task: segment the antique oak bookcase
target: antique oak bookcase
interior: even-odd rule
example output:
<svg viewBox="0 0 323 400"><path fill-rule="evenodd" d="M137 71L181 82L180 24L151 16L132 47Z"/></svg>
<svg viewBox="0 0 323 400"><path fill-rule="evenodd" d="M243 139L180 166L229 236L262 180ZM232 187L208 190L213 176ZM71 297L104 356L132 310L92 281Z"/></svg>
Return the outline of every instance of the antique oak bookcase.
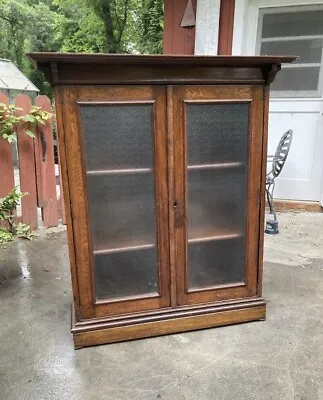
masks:
<svg viewBox="0 0 323 400"><path fill-rule="evenodd" d="M68 233L73 292L73 312L72 331L76 348L93 345L256 320L265 319L265 302L262 296L262 267L268 106L270 85L283 62L291 62L294 57L217 57L105 55L34 53L29 55L55 88L59 143Z"/></svg>

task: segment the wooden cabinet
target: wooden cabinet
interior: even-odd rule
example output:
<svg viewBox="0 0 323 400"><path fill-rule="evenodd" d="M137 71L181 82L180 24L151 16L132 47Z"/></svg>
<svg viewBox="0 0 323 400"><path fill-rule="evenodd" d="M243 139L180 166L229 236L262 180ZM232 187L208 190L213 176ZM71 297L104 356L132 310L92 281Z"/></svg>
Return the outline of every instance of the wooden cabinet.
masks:
<svg viewBox="0 0 323 400"><path fill-rule="evenodd" d="M262 259L268 101L269 86L282 62L291 62L291 57L201 57L82 55L35 53L30 55L55 88L59 141L67 220L74 303L72 330L76 347L86 346L262 319L265 315L265 302L262 297Z"/></svg>

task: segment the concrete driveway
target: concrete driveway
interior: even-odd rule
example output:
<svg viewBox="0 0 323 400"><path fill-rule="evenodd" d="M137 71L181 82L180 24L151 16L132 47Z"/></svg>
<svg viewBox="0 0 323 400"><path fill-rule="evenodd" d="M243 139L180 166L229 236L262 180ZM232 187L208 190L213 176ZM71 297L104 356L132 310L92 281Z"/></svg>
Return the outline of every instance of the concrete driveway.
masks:
<svg viewBox="0 0 323 400"><path fill-rule="evenodd" d="M0 400L151 400L156 399L185 400L268 400L323 400L323 214L288 213L279 215L281 234L274 237L266 236L264 297L269 301L266 321L96 347L74 351L70 329L70 304L71 300L68 255L65 232L57 230L50 232L44 231L41 236L30 242L14 242L0 248Z"/></svg>

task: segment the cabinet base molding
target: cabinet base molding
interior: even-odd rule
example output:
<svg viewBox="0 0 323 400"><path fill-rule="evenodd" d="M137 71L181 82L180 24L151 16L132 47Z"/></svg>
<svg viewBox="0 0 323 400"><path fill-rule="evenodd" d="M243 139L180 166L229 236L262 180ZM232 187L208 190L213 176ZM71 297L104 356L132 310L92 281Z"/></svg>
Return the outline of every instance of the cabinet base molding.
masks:
<svg viewBox="0 0 323 400"><path fill-rule="evenodd" d="M73 319L74 313L72 309L72 331L74 343L76 349L91 346L157 336L202 329L260 320L264 320L266 315L266 304L263 298L253 298L245 300L224 302L215 305L210 305L187 307L181 307L174 309L168 309L148 312L130 316L129 315L77 322Z"/></svg>

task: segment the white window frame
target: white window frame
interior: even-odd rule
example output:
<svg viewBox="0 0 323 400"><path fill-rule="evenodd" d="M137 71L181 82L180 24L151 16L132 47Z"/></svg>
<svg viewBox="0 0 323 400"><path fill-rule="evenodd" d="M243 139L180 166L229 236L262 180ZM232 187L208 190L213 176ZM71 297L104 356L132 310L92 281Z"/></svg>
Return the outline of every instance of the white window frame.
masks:
<svg viewBox="0 0 323 400"><path fill-rule="evenodd" d="M290 64L283 64L281 68L310 67L320 67L317 90L297 91L283 91L271 90L271 97L283 97L288 98L303 97L321 97L323 92L323 35L296 36L288 37L261 38L264 15L284 13L290 13L302 11L310 11L323 10L323 4L319 5L305 5L297 6L293 5L289 6L263 7L259 8L257 29L256 36L256 46L255 51L256 55L260 55L261 44L264 42L274 41L272 40L280 41L287 40L314 39L318 38L322 40L322 44L321 63L303 63L297 64L297 60Z"/></svg>

